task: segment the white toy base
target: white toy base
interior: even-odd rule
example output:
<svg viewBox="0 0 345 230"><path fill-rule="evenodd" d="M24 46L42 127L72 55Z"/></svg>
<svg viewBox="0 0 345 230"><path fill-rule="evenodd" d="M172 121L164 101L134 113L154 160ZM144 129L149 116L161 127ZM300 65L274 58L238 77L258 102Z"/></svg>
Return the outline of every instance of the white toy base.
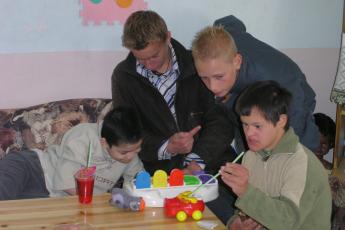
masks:
<svg viewBox="0 0 345 230"><path fill-rule="evenodd" d="M163 207L164 203L164 198L172 198L185 191L192 191L198 187L201 183L197 185L176 186L157 188L150 188L136 189L135 186L135 180L130 183L124 185L124 189L129 195L143 197L146 207ZM211 201L217 198L219 194L218 193L218 181L216 180L211 184L206 184L193 195L198 198L203 200L205 202Z"/></svg>

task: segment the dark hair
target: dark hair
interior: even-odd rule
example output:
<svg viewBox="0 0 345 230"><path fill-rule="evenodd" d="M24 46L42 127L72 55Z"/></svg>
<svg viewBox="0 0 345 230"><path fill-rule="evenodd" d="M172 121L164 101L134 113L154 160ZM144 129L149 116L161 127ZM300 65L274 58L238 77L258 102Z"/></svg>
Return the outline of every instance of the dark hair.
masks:
<svg viewBox="0 0 345 230"><path fill-rule="evenodd" d="M245 89L240 95L237 100L235 108L236 111L239 116L249 116L253 108L257 108L263 115L266 120L271 122L275 125L279 121L280 115L285 114L287 115L292 98L291 93L274 81L260 81L252 84ZM289 122L286 123L285 130L288 130L289 126Z"/></svg>
<svg viewBox="0 0 345 230"><path fill-rule="evenodd" d="M334 147L335 141L336 129L336 125L334 121L330 117L325 114L321 113L315 113L314 116L316 125L317 125L320 132L323 135L328 139L330 149Z"/></svg>
<svg viewBox="0 0 345 230"><path fill-rule="evenodd" d="M121 144L125 144L129 143L132 144L136 143L142 139L142 129L140 121L134 109L126 107L118 107L108 112L104 118L103 125L101 131L101 137L105 138L110 147L114 145L117 146Z"/></svg>
<svg viewBox="0 0 345 230"><path fill-rule="evenodd" d="M124 26L122 38L122 45L127 48L131 50L133 49L138 50L144 49L148 46L150 42L165 42L168 37L168 31L167 26L165 22L161 16L155 12L150 10L145 11L137 11L131 14L127 19Z"/></svg>

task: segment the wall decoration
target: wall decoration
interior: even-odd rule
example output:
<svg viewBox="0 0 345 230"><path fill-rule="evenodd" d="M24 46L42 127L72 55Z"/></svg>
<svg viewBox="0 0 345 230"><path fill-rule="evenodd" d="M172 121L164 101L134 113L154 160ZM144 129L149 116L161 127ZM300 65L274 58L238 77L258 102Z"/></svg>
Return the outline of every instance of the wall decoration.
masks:
<svg viewBox="0 0 345 230"><path fill-rule="evenodd" d="M104 22L109 25L113 25L116 22L123 24L127 18L131 13L139 10L143 10L147 9L147 3L143 0L135 0L137 1L129 0L80 0L83 8L80 12L80 16L82 17L82 21L84 25L88 25L92 23L95 25L100 25Z"/></svg>

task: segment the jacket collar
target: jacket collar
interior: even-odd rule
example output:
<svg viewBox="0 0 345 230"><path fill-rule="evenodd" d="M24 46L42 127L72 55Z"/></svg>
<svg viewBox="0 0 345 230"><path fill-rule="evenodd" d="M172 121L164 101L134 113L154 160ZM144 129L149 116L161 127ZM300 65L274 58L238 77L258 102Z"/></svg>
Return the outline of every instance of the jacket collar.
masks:
<svg viewBox="0 0 345 230"><path fill-rule="evenodd" d="M192 75L194 75L196 74L196 70L194 64L194 63L191 52L190 50L185 49L185 47L177 41L173 39L171 39L171 43L174 49L177 59L182 78Z"/></svg>
<svg viewBox="0 0 345 230"><path fill-rule="evenodd" d="M242 63L240 68L236 76L236 80L233 86L230 91L230 93L234 93L236 94L242 92L242 90L248 85L247 78L248 72L247 65L248 67L247 60L247 59L244 54L240 53L242 56Z"/></svg>
<svg viewBox="0 0 345 230"><path fill-rule="evenodd" d="M299 142L299 138L298 137L294 132L293 128L291 126L285 133L280 141L277 146L273 149L269 151L265 150L262 150L257 152L262 158L265 161L271 156L275 154L284 153L292 154L296 151L296 147Z"/></svg>

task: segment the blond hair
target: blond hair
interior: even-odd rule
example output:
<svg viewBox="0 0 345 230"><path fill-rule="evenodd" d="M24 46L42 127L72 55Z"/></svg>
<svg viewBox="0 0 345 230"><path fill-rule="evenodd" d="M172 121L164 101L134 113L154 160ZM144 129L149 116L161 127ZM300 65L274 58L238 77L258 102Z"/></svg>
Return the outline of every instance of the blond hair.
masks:
<svg viewBox="0 0 345 230"><path fill-rule="evenodd" d="M208 26L197 33L192 43L192 54L195 61L202 61L206 60L219 58L221 57L227 60L231 61L237 53L237 48L234 40L232 36L221 26Z"/></svg>
<svg viewBox="0 0 345 230"><path fill-rule="evenodd" d="M167 40L168 34L167 26L165 22L162 17L155 12L150 10L146 11L137 11L131 14L126 21L124 27L122 38L122 45L128 49L133 50L131 49L140 50L146 48L150 42L158 42L162 41L163 42Z"/></svg>

